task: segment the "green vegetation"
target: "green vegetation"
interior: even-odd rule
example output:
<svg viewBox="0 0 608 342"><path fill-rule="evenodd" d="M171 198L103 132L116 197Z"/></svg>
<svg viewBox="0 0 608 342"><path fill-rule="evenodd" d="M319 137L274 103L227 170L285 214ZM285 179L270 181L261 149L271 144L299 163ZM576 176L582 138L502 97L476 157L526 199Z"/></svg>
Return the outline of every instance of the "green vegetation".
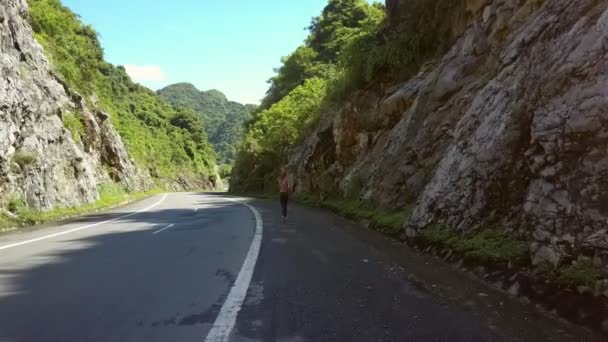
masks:
<svg viewBox="0 0 608 342"><path fill-rule="evenodd" d="M270 88L262 104L263 109L269 108L307 80L313 78L320 78L328 80L336 80L344 70L342 61L347 59L346 53L350 52L350 46L356 42L361 35L367 35L377 31L383 22L384 14L384 7L378 3L371 5L366 0L330 0L320 16L314 18L309 28L310 33L304 44L296 49L293 53L281 60L283 64L277 71L277 75L270 79Z"/></svg>
<svg viewBox="0 0 608 342"><path fill-rule="evenodd" d="M25 210L27 207L24 201L20 197L12 196L9 200L8 205L7 207L10 212L16 213Z"/></svg>
<svg viewBox="0 0 608 342"><path fill-rule="evenodd" d="M555 277L558 283L568 287L587 286L593 288L596 282L608 276L603 270L594 264L591 258L584 257L580 257L574 263L568 266L559 268L556 272Z"/></svg>
<svg viewBox="0 0 608 342"><path fill-rule="evenodd" d="M219 168L218 173L222 179L226 179L230 177L232 172L232 166L228 164L223 164L219 166Z"/></svg>
<svg viewBox="0 0 608 342"><path fill-rule="evenodd" d="M75 14L61 4L60 0L29 0L30 20L37 40L44 48L57 74L74 90L80 93L90 102L89 98L94 95L98 98L97 109L110 113L111 120L121 135L131 157L143 168L147 168L154 177L170 179L180 177L202 177L211 179L215 172L215 154L207 139L201 118L191 110L173 108L150 90L131 81L123 67L116 67L104 61L103 52L96 33L91 26L84 25ZM68 119L63 122L73 135L81 135L80 127L76 121L68 115Z"/></svg>
<svg viewBox="0 0 608 342"><path fill-rule="evenodd" d="M245 128L245 122L251 119L251 113L258 107L254 105L243 105L239 103L227 100L226 96L222 93L216 90L205 91L201 92L191 84L187 83L181 83L168 86L158 91L160 96L175 107L183 107L192 110L201 116L204 122L207 135L217 154L219 163L231 164L235 161L237 150L237 146L243 137Z"/></svg>
<svg viewBox="0 0 608 342"><path fill-rule="evenodd" d="M71 112L64 112L62 118L63 124L71 133L73 140L77 142L81 142L81 138L84 133L84 126L80 117L75 114Z"/></svg>
<svg viewBox="0 0 608 342"><path fill-rule="evenodd" d="M27 166L32 165L37 162L37 158L35 154L31 152L20 150L19 150L12 156L12 161L17 164L22 168Z"/></svg>
<svg viewBox="0 0 608 342"><path fill-rule="evenodd" d="M235 165L235 171L241 177L247 177L240 185L240 191L272 190L276 188L276 177L280 166L286 163L290 148L302 137L300 128L310 126L316 119L326 91L326 81L314 77L296 88L280 101L273 105L268 109L258 112L256 118L250 125L249 132L241 145L238 159L239 163Z"/></svg>
<svg viewBox="0 0 608 342"><path fill-rule="evenodd" d="M583 256L579 256L578 259L569 264L556 267L549 262L545 261L542 262L535 267L536 272L541 276L551 282L559 285L565 288L575 289L580 286L584 286L594 289L597 282L608 277L608 273L600 267L594 264L591 258Z"/></svg>
<svg viewBox="0 0 608 342"><path fill-rule="evenodd" d="M445 20L447 13L451 13L462 3L452 0L441 0L437 1L415 0L408 2L408 10L395 22L389 23L386 17L384 6L378 3L370 4L364 0L329 0L321 15L313 19L309 29L309 35L303 44L290 54L282 59L282 65L275 76L269 80L270 87L259 109L248 124L248 133L240 145L231 185L232 191L251 192L261 192L274 190L274 180L280 167L286 163L288 154L298 142L311 132L322 112L336 110L356 89L361 89L374 82L397 81L415 73L421 66L447 47L452 34L450 22Z"/></svg>
<svg viewBox="0 0 608 342"><path fill-rule="evenodd" d="M522 239L518 239L505 232L493 228L489 228L467 232L462 234L448 227L440 225L427 227L423 230L419 239L424 243L450 249L470 260L481 262L506 263L523 264L529 261L528 248L527 243Z"/></svg>
<svg viewBox="0 0 608 342"><path fill-rule="evenodd" d="M301 203L316 206L330 210L346 218L356 220L365 220L369 222L371 228L386 234L390 236L397 237L401 234L403 225L411 213L411 209L401 210L387 210L372 205L364 201L337 199L333 198L329 199L322 199L312 194L297 194L295 200Z"/></svg>
<svg viewBox="0 0 608 342"><path fill-rule="evenodd" d="M136 200L155 194L160 193L161 189L155 189L144 192L132 193L127 193L121 185L113 183L100 185L99 191L100 197L98 201L81 207L70 207L56 208L50 211L38 211L29 208L21 198L16 197L12 197L9 202L8 209L11 213L15 214L17 218L10 218L4 215L0 215L0 229L4 229L20 225L37 224L60 220L87 214Z"/></svg>

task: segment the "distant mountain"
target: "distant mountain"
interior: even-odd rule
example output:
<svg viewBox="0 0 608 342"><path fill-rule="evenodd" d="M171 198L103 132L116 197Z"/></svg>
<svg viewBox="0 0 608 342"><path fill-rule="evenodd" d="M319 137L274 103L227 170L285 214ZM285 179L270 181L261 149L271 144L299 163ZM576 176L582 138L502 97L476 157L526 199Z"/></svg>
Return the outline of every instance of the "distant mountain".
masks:
<svg viewBox="0 0 608 342"><path fill-rule="evenodd" d="M194 85L187 83L178 83L166 87L158 91L159 95L175 107L185 107L193 110L201 115L203 119L207 135L211 143L214 147L218 157L218 163L223 163L230 164L236 159L236 146L240 141L244 133L244 123L251 118L251 113L258 107L254 105L244 105L233 101L229 101L223 93L216 89L205 91L198 90Z"/></svg>

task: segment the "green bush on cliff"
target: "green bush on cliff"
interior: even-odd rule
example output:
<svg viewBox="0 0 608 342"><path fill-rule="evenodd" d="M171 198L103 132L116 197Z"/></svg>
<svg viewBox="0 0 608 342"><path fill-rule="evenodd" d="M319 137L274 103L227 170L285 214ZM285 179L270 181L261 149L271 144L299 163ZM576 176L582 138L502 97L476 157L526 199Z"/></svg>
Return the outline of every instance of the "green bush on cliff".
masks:
<svg viewBox="0 0 608 342"><path fill-rule="evenodd" d="M98 99L96 106L101 110L109 112L113 123L122 137L130 155L141 167L147 168L154 177L173 178L181 176L203 177L210 178L215 172L215 154L207 139L200 116L188 110L176 110L161 99L153 91L132 82L123 67L116 67L104 61L103 52L96 33L92 27L83 24L75 14L57 0L29 0L30 20L36 38L43 47L52 64L55 71L70 87L89 99L94 94ZM74 120L68 119L66 126L74 133L80 131Z"/></svg>
<svg viewBox="0 0 608 342"><path fill-rule="evenodd" d="M80 117L73 113L68 111L68 112L63 113L62 120L64 125L70 132L74 141L81 142L81 138L84 133L84 126Z"/></svg>
<svg viewBox="0 0 608 342"><path fill-rule="evenodd" d="M34 153L27 151L21 150L17 150L19 151L16 151L12 158L12 161L17 164L22 168L31 165L35 164L37 161L37 157Z"/></svg>
<svg viewBox="0 0 608 342"><path fill-rule="evenodd" d="M347 95L354 90L370 82L376 77L385 77L391 79L397 79L413 73L436 54L445 50L448 45L452 27L450 22L446 20L447 13L457 12L457 7L462 6L461 2L450 0L429 1L425 0L411 0L407 2L408 11L403 11L398 24L387 25L384 15L378 12L370 11L368 17L361 22L362 27L350 40L345 46L344 50L339 59L339 63L344 70L343 78L339 80L333 93L337 99Z"/></svg>

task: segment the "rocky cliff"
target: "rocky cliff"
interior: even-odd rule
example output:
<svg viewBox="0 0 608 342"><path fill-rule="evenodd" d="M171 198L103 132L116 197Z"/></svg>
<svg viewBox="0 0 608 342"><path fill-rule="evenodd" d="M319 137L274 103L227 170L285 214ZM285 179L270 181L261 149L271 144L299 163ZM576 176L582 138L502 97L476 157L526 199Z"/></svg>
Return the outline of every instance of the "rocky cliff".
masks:
<svg viewBox="0 0 608 342"><path fill-rule="evenodd" d="M568 263L580 255L592 256L598 265L608 263L608 177L608 2L593 0L467 0L450 12L434 14L446 17L442 22L449 26L449 48L445 54L423 66L416 76L397 82L379 82L352 95L343 106L323 113L316 128L289 158L292 175L298 192L322 192L327 180L337 180L336 186L344 193L361 186L360 197L388 208L415 207L413 215L404 224L404 233L413 238L429 225L441 223L462 231L490 225L529 236L529 245L534 265L546 260L554 265ZM412 1L388 0L390 25L397 25Z"/></svg>
<svg viewBox="0 0 608 342"><path fill-rule="evenodd" d="M149 175L138 170L129 158L122 141L105 113L87 108L86 101L54 76L41 47L35 40L27 18L28 8L25 0L0 1L0 195L4 204L11 198L18 197L24 199L30 207L41 209L47 209L57 206L75 206L92 202L98 198L98 185L111 181L120 182L130 190L140 190L151 186L151 179ZM65 126L66 116L76 115L84 130L83 134L74 135Z"/></svg>

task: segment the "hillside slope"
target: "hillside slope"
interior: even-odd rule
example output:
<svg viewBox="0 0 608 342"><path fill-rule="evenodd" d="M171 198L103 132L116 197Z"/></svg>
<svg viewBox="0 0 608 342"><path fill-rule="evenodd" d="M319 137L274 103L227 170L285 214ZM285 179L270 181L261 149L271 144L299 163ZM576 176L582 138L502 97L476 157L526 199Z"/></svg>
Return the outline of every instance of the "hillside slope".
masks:
<svg viewBox="0 0 608 342"><path fill-rule="evenodd" d="M118 184L128 191L140 191L159 185L175 189L197 187L212 187L216 175L213 151L207 142L200 120L193 113L176 111L149 90L131 82L124 69L106 63L95 32L91 27L83 25L74 14L57 0L30 0L20 0L0 3L0 122L0 197L4 208L8 203L25 202L31 209L47 210L57 207L79 206L99 199L99 189L106 184Z"/></svg>
<svg viewBox="0 0 608 342"><path fill-rule="evenodd" d="M356 93L337 110L324 112L315 130L290 158L299 191L317 191L320 177L330 176L343 193L356 181L365 185L358 195L392 209L414 204L417 208L406 224L408 235L413 236L431 224L441 222L460 230L467 230L483 224L495 224L530 235L534 263L548 261L555 265L592 249L598 258L608 258L608 235L603 227L608 216L605 194L608 156L606 150L608 129L602 124L606 119L607 66L605 62L608 34L608 3L594 1L529 1L519 4L478 1L474 7L450 14L449 22L460 20L459 27L463 28L446 54L407 81L390 86L379 84Z"/></svg>
<svg viewBox="0 0 608 342"><path fill-rule="evenodd" d="M312 78L305 75L321 64L319 48L310 43L323 33L321 48L342 46L341 57L329 62L338 70L338 78L326 77L327 93L306 92L310 101L317 103L312 115L297 117L299 131L289 143L285 154L272 154L276 149L264 147L279 106L290 104L289 96L274 102L252 127L231 181L232 191L275 191L278 166L286 164L298 194L360 203L402 213L401 237L408 240L441 243L440 248L487 261L503 263L506 270L519 262L532 278L543 277L564 287L591 294L592 302L605 312L608 293L608 199L606 195L608 168L608 96L608 2L589 0L574 1L548 0L507 1L476 0L431 2L403 0L387 0L385 18L378 21L371 15L346 31L344 24L328 23L323 18L346 16L355 10L341 10L349 3L356 10L366 6L361 1L331 0L323 15L314 22L306 45L284 60L297 56L307 81L291 92L304 90ZM294 66L286 62L275 80L282 80ZM298 51L312 49L308 60Z"/></svg>
<svg viewBox="0 0 608 342"><path fill-rule="evenodd" d="M251 119L251 114L256 106L248 105L243 105L237 102L229 101L224 94L217 90L199 91L194 85L187 83L180 83L168 86L158 91L159 95L168 102L177 107L184 107L192 110L199 114L203 119L207 135L217 154L218 162L224 164L230 164L236 159L236 148L238 143L243 138L245 122Z"/></svg>

